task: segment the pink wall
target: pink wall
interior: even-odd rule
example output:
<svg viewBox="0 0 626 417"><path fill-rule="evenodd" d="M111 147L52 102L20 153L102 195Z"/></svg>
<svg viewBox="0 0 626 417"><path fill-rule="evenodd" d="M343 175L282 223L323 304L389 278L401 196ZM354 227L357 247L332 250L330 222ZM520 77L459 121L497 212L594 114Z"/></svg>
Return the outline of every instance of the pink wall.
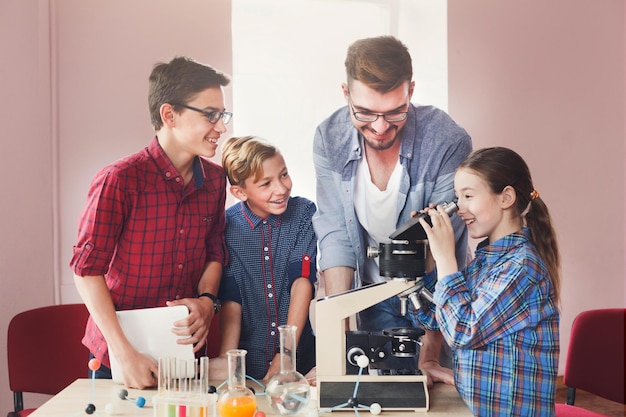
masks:
<svg viewBox="0 0 626 417"><path fill-rule="evenodd" d="M499 0L448 0L448 10L450 114L472 134L475 148L497 145L510 147L518 151L529 164L535 185L551 212L558 235L562 257L562 277L561 366L565 358L571 324L576 314L585 309L625 306L624 269L624 2L620 0L589 0L503 2Z"/></svg>
<svg viewBox="0 0 626 417"><path fill-rule="evenodd" d="M67 265L76 236L76 225L91 179L100 168L147 145L153 136L147 105L148 76L155 63L169 60L177 55L187 55L232 74L230 15L230 0L211 2L199 0L181 2L141 0L129 2L121 0L81 6L71 0L55 2L53 29L56 37L52 53L56 61L58 85L58 135L59 157L58 169L59 181L59 239L61 264L57 275L60 281L60 300L65 303L80 300L75 290L72 275ZM232 94L229 86L226 92L227 107L232 109Z"/></svg>
<svg viewBox="0 0 626 417"><path fill-rule="evenodd" d="M231 73L230 0L172 2L165 0L116 0L84 3L67 0L4 0L0 2L0 94L0 120L4 129L0 157L0 229L5 237L0 243L0 324L0 413L11 407L6 370L6 328L11 317L22 310L58 302L67 303L77 301L67 265L76 230L76 219L84 203L88 183L98 168L147 144L152 135L146 105L147 77L154 63L184 53ZM551 208L561 241L564 275L562 337L565 348L573 316L582 309L624 305L624 32L623 0L576 0L505 2L494 0L449 0L449 30L450 112L473 135L476 147L498 144L516 148L529 162L538 189Z"/></svg>
<svg viewBox="0 0 626 417"><path fill-rule="evenodd" d="M99 168L148 144L153 134L147 108L147 79L153 65L177 55L188 55L232 74L230 0L188 0L181 2L162 0L112 0L104 2L79 2L68 0L1 0L0 5L0 50L3 54L0 69L0 118L3 128L0 173L2 200L0 207L0 228L5 238L0 241L0 275L3 281L0 302L0 413L6 413L12 406L6 367L6 329L11 318L20 311L57 302L68 303L78 301L68 264L76 233L77 218L84 204L89 182ZM25 404L33 406L49 397L28 395ZM227 106L231 108L232 92L227 89ZM43 359L46 341L41 341Z"/></svg>

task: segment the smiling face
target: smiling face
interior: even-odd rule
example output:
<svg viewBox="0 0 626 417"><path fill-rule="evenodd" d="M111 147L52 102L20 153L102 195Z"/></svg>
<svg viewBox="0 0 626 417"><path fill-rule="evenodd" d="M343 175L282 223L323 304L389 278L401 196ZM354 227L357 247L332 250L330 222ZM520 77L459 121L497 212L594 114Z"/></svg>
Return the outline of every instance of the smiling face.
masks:
<svg viewBox="0 0 626 417"><path fill-rule="evenodd" d="M215 156L219 139L226 130L222 117L215 123L210 123L207 116L200 112L187 108L181 107L181 111L177 113L172 110L169 114L175 119L176 123L172 124L172 132L175 139L176 147L190 156L200 155L209 158ZM184 104L192 107L210 112L221 112L225 110L224 101L224 96L222 87L212 87L204 90L195 95L189 102Z"/></svg>
<svg viewBox="0 0 626 417"><path fill-rule="evenodd" d="M353 124L364 138L366 146L375 150L385 150L399 144L400 133L407 120L389 122L381 115L396 115L400 112L407 112L414 85L408 81L388 92L383 93L379 92L356 80L352 80L348 91L348 86L343 86L344 94L349 105ZM370 122L359 121L354 115L355 112L360 113L371 113L380 114L376 121Z"/></svg>
<svg viewBox="0 0 626 417"><path fill-rule="evenodd" d="M292 181L290 177L283 156L279 152L263 161L262 166L262 171L258 178L256 175L252 175L244 181L243 186L231 186L231 193L237 198L245 202L252 212L263 219L267 218L270 214L279 215L285 212L291 192L292 185Z"/></svg>
<svg viewBox="0 0 626 417"><path fill-rule="evenodd" d="M467 225L470 237L477 239L487 237L493 242L504 236L519 230L520 226L519 221L514 220L512 207L515 201L515 192L513 188L508 186L499 194L494 193L482 176L469 168L460 168L456 171L454 182L459 208L457 214Z"/></svg>

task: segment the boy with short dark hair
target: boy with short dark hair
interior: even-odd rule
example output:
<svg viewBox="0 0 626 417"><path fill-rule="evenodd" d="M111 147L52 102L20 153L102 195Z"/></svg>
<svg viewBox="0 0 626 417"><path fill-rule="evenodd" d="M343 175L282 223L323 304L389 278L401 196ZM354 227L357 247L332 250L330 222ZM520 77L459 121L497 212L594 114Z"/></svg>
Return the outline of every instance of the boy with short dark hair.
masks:
<svg viewBox="0 0 626 417"><path fill-rule="evenodd" d="M88 195L87 205L80 218L77 242L70 265L74 273L75 284L91 315L82 341L102 364L95 377L110 378L109 348L114 351L122 369L124 385L140 389L157 384L158 365L152 358L137 351L126 338L116 317L116 311L170 305L186 305L190 313L186 319L171 324L183 344L193 344L197 353L205 345L213 315L223 266L227 260L224 238L225 174L220 166L206 159L215 155L219 139L232 115L225 111L223 87L229 83L229 77L216 69L185 57L177 57L169 62L155 65L149 79L149 108L156 135L147 148L103 168L93 180Z"/></svg>

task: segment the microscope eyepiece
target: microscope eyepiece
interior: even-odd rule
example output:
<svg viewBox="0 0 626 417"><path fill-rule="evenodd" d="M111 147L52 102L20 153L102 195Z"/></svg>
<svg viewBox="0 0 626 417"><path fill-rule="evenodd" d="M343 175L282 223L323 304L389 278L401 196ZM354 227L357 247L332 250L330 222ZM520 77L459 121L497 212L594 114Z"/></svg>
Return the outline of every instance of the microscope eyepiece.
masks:
<svg viewBox="0 0 626 417"><path fill-rule="evenodd" d="M450 202L445 202L441 204L444 209L445 212L450 216L456 212L457 212L459 208L458 207L457 202L454 200Z"/></svg>
<svg viewBox="0 0 626 417"><path fill-rule="evenodd" d="M391 243L380 243L378 248L374 247L367 248L367 258L379 258L379 269L380 275L389 278L405 278L414 279L425 275L427 248L427 236L418 219L422 218L432 227L431 218L425 211L411 218L392 234L389 236ZM455 201L445 202L440 204L446 213L450 216L459 209Z"/></svg>

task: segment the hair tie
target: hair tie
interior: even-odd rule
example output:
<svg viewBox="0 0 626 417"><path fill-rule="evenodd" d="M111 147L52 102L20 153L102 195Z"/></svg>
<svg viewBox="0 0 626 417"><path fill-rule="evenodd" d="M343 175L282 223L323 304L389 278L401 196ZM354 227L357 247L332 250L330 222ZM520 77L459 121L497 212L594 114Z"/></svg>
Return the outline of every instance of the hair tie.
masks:
<svg viewBox="0 0 626 417"><path fill-rule="evenodd" d="M531 201L534 200L540 196L540 193L535 189L534 188L530 194L530 199Z"/></svg>

